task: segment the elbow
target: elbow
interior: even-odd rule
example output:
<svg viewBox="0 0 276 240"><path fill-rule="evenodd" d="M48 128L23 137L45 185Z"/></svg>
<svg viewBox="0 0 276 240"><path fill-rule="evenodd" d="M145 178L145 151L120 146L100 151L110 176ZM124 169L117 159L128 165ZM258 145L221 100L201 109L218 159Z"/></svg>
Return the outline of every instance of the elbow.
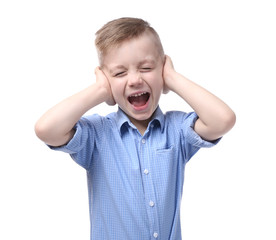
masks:
<svg viewBox="0 0 276 240"><path fill-rule="evenodd" d="M61 146L69 142L73 136L75 132L74 128L67 133L65 134L60 133L60 131L56 128L51 127L51 125L45 124L44 123L45 121L40 120L35 124L34 129L35 133L40 140L41 140L48 145L55 147Z"/></svg>
<svg viewBox="0 0 276 240"><path fill-rule="evenodd" d="M48 122L44 120L46 119L41 119L37 121L34 127L34 130L36 135L39 139L47 144L51 144L52 141L55 136L55 132L57 132L48 124L46 123Z"/></svg>
<svg viewBox="0 0 276 240"><path fill-rule="evenodd" d="M39 121L35 124L34 129L35 133L37 137L41 140L45 142L47 138L47 133L49 132L45 126L41 121Z"/></svg>
<svg viewBox="0 0 276 240"><path fill-rule="evenodd" d="M236 122L236 114L231 110L227 112L222 115L221 118L220 131L222 134L223 135L229 131L233 128Z"/></svg>

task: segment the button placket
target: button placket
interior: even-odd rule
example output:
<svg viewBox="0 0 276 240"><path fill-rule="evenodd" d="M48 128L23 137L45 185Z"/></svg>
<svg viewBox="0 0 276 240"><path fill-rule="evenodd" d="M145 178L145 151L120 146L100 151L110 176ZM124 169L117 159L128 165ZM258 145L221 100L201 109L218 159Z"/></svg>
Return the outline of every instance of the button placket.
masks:
<svg viewBox="0 0 276 240"><path fill-rule="evenodd" d="M149 171L150 167L150 161L149 159L151 151L150 150L150 146L148 145L149 141L143 135L143 137L140 141L141 160L140 161L143 176L142 177L142 181L144 182L143 187L144 185L145 200L146 200L145 204L147 205L147 209L148 215L150 222L150 228L151 236L157 239L158 235L156 225L158 223L158 219L155 218L157 217L156 212L157 210L155 206L156 206L155 198L154 189L153 183L150 175L151 172Z"/></svg>

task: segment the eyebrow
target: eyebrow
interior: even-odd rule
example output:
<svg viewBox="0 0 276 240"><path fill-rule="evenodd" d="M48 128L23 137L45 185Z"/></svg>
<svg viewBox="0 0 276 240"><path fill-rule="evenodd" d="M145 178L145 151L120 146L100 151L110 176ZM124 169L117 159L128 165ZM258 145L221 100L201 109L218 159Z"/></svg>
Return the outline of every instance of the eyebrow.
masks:
<svg viewBox="0 0 276 240"><path fill-rule="evenodd" d="M151 64L155 64L157 62L153 59L146 59L138 63L139 66L147 63Z"/></svg>

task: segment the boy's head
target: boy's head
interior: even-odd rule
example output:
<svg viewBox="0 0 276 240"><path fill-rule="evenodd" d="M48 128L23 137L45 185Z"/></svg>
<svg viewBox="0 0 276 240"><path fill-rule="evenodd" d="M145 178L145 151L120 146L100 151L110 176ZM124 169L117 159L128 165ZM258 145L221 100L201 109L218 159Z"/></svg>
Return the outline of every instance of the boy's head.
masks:
<svg viewBox="0 0 276 240"><path fill-rule="evenodd" d="M147 126L148 123L157 107L163 88L163 67L165 58L161 42L157 34L154 29L150 27L148 23L140 19L130 18L121 18L110 22L103 26L96 34L97 35L95 43L98 51L101 68L103 70L109 81L114 100L119 106L128 116L134 125L138 126Z"/></svg>
<svg viewBox="0 0 276 240"><path fill-rule="evenodd" d="M141 19L137 18L133 18L125 17L126 18L121 18L113 20L107 23L100 29L96 33L95 45L97 50L100 63L101 67L103 64L104 58L111 48L115 48L119 46L124 42L132 39L137 38L146 32L150 34L154 37L156 46L157 46L160 52L160 57L164 55L163 47L160 40L159 36L155 30L151 27L149 23Z"/></svg>

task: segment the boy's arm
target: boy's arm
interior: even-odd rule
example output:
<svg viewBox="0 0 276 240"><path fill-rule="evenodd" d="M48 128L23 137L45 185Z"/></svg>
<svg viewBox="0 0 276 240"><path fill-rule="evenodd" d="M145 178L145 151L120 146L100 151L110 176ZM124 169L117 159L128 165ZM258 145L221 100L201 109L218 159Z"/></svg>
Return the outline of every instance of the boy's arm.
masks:
<svg viewBox="0 0 276 240"><path fill-rule="evenodd" d="M203 139L210 141L216 140L222 136L227 132L234 126L236 118L234 112L221 100L206 90L183 76L175 71L170 57L166 56L163 72L164 84L165 91L170 90L176 93L181 97L192 107L199 117L195 124L194 129Z"/></svg>
<svg viewBox="0 0 276 240"><path fill-rule="evenodd" d="M103 72L102 72L99 67L95 69L96 78L96 82L92 85L78 93L64 100L46 112L37 122L35 126L35 131L38 137L43 141L49 145L54 146L60 146L65 144L70 141L76 131L73 128L82 115L90 109L99 104L105 102L110 105L114 105L115 104L109 84L109 83Z"/></svg>

